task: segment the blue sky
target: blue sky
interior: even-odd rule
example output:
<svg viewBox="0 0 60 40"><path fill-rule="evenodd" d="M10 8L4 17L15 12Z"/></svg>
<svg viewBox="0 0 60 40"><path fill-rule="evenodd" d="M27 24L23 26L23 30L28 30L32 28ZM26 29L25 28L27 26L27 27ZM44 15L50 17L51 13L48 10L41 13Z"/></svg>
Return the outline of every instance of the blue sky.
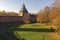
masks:
<svg viewBox="0 0 60 40"><path fill-rule="evenodd" d="M46 6L50 6L53 2L53 0L0 0L0 11L4 10L7 11L19 12L20 8L21 8L23 3L25 3L27 10L32 13L33 11L33 13L37 12L42 9Z"/></svg>

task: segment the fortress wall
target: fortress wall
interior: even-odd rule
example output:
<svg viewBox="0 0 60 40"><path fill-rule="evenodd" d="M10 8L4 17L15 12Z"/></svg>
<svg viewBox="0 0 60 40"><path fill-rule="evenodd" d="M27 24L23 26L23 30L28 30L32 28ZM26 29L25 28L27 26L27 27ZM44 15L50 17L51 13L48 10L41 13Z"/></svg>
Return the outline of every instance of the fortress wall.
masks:
<svg viewBox="0 0 60 40"><path fill-rule="evenodd" d="M0 22L18 22L16 21L22 22L23 20L21 16L0 16Z"/></svg>

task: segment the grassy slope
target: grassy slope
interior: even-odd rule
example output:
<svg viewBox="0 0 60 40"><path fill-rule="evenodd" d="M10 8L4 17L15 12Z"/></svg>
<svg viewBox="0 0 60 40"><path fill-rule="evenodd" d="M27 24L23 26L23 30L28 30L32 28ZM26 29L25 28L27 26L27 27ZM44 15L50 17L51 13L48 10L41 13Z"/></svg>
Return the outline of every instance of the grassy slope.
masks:
<svg viewBox="0 0 60 40"><path fill-rule="evenodd" d="M46 40L50 39L48 38L47 38L45 33L41 32L37 32L25 31L14 31L15 34L19 39L20 35L21 37L26 39L27 40L43 40L43 38ZM41 26L43 25L37 24L25 24L23 25L22 25L18 28L44 28L42 29L49 28L47 29L51 28L46 26L46 25Z"/></svg>
<svg viewBox="0 0 60 40"><path fill-rule="evenodd" d="M32 31L16 31L16 29L18 29L18 28L30 28L30 29L34 29L34 28L39 29L40 28L44 29L47 28L47 29L50 29L50 27L53 27L53 26L48 26L44 24L24 24L23 25L19 23L2 23L2 24L0 24L0 29L3 28L3 27L6 28L7 31L12 31L13 32L12 30L14 30L14 34L15 34L15 36L17 36L18 38L25 38L26 40L43 40L44 37L44 40L49 40L50 39L50 40L58 40L58 38L60 38L60 36L55 33L47 32L47 33L45 32L44 34L43 32L32 32ZM4 35L0 33L0 40L2 39L2 40L5 40L6 39ZM15 30L14 29L15 29ZM59 40L60 40L60 39Z"/></svg>
<svg viewBox="0 0 60 40"><path fill-rule="evenodd" d="M42 25L36 24L25 24L23 25L22 25L18 28L50 28L46 26L41 27L43 26Z"/></svg>
<svg viewBox="0 0 60 40"><path fill-rule="evenodd" d="M54 26L42 24L36 23L34 24L24 24L19 27L20 28L41 28L46 29L44 28L50 29L50 27L53 27L55 29L57 27Z"/></svg>
<svg viewBox="0 0 60 40"><path fill-rule="evenodd" d="M18 23L6 23L4 25L2 24L2 26L6 27L6 30L9 30L9 31L11 30L13 32L12 29L14 30L14 33L16 37L18 37L18 38L25 38L26 40L43 40L43 37L45 40L49 40L50 37L48 37L48 35L50 36L51 35L51 33L45 33L45 32L43 33L43 32L32 32L32 31L17 31L13 29L17 29L17 28L32 28L32 29L35 29L36 28L36 29L39 29L42 28L42 29L45 29L46 28L49 29L51 26L48 26L44 24L23 24L22 26L21 24ZM0 38L3 39L3 40L7 38L4 37L4 35L0 34ZM49 34L47 35L47 34ZM7 24L7 25L6 24ZM1 27L1 26L0 27ZM53 33L54 34L54 33Z"/></svg>

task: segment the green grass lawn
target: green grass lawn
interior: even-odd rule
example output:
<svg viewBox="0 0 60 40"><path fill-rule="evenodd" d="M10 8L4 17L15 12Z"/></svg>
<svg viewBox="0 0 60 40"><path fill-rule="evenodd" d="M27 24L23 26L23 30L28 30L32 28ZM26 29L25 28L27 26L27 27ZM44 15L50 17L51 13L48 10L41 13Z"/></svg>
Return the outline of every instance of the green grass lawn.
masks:
<svg viewBox="0 0 60 40"><path fill-rule="evenodd" d="M18 39L24 38L25 40L49 40L50 38L49 39L47 34L51 33L51 32L44 32L45 30L42 31L42 29L50 29L50 26L44 25L43 24L37 24L36 22L35 24L20 24L20 23L1 23L0 28L2 28L3 29L4 28L5 30L10 31L15 34L11 34L17 37ZM4 39L6 39L3 34L0 34L0 38L4 40ZM39 31L40 29L41 31ZM49 31L49 30L46 30ZM4 38L4 39L3 38Z"/></svg>
<svg viewBox="0 0 60 40"><path fill-rule="evenodd" d="M50 39L46 36L47 35L41 32L28 32L18 31L16 32L15 30L15 35L19 38L20 37L25 39L26 40L44 40L42 39L47 40L48 40Z"/></svg>
<svg viewBox="0 0 60 40"><path fill-rule="evenodd" d="M20 38L20 37L25 39L26 40L49 40L49 37L48 39L47 34L50 32L40 32L28 31L14 31L15 36L18 38ZM38 29L42 29L40 28L45 29L49 29L49 27L38 24L24 24L22 25L21 25L17 28L27 28Z"/></svg>
<svg viewBox="0 0 60 40"><path fill-rule="evenodd" d="M39 24L24 24L19 27L20 28L50 28L44 25L43 26Z"/></svg>

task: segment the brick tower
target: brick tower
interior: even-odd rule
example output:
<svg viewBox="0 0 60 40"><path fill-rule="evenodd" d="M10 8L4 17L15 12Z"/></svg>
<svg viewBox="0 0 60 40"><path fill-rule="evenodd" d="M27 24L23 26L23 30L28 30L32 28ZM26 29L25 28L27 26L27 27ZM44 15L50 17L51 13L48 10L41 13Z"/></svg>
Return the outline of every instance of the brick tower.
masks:
<svg viewBox="0 0 60 40"><path fill-rule="evenodd" d="M29 23L29 18L30 20L29 14L25 6L25 4L23 4L21 10L19 12L19 16L22 16L23 18L23 22L25 23Z"/></svg>

